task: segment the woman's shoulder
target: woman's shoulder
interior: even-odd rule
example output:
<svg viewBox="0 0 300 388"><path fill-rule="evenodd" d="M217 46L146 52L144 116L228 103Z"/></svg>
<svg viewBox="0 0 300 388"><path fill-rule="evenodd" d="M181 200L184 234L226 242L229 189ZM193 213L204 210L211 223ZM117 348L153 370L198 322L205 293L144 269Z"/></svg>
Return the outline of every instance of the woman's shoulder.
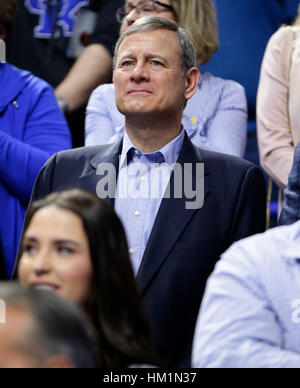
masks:
<svg viewBox="0 0 300 388"><path fill-rule="evenodd" d="M288 42L292 41L294 37L294 33L298 31L299 33L300 31L300 26L296 26L282 25L270 38L267 47L269 50L275 47L281 46L285 46Z"/></svg>
<svg viewBox="0 0 300 388"><path fill-rule="evenodd" d="M202 90L204 94L218 97L216 98L220 99L222 95L225 98L231 98L238 99L246 103L246 97L245 88L241 84L236 81L215 76L210 73L206 72L201 74L201 79L199 85L199 92Z"/></svg>
<svg viewBox="0 0 300 388"><path fill-rule="evenodd" d="M219 88L221 89L225 87L228 88L235 90L235 89L244 90L244 87L236 81L228 79L220 78L222 77L215 76L210 73L206 72L202 73L201 74L201 80L199 85L201 86L201 84L206 86L210 88Z"/></svg>
<svg viewBox="0 0 300 388"><path fill-rule="evenodd" d="M115 88L113 83L108 83L110 84L102 84L97 87L92 93L89 99L87 107L87 112L94 110L98 111L99 107L99 104L104 105L110 107L114 107L115 103Z"/></svg>
<svg viewBox="0 0 300 388"><path fill-rule="evenodd" d="M108 95L114 95L115 93L115 88L113 83L108 83L106 84L102 84L97 87L92 93L91 97L95 98L99 98L103 96L103 95L107 96Z"/></svg>

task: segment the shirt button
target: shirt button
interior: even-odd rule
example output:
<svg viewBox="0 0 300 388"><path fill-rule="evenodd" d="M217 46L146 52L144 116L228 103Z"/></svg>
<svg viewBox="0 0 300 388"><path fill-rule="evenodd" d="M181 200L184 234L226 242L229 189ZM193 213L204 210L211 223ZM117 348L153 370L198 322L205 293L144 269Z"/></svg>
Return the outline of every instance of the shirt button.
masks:
<svg viewBox="0 0 300 388"><path fill-rule="evenodd" d="M135 216L139 216L140 214L140 212L139 211L135 211L134 214Z"/></svg>
<svg viewBox="0 0 300 388"><path fill-rule="evenodd" d="M139 155L139 152L140 151L136 150L134 151L136 155Z"/></svg>
<svg viewBox="0 0 300 388"><path fill-rule="evenodd" d="M130 248L129 251L130 254L133 254L134 253L134 249L132 248Z"/></svg>
<svg viewBox="0 0 300 388"><path fill-rule="evenodd" d="M141 181L144 181L142 182L146 181L146 177L144 176L142 176L141 179Z"/></svg>

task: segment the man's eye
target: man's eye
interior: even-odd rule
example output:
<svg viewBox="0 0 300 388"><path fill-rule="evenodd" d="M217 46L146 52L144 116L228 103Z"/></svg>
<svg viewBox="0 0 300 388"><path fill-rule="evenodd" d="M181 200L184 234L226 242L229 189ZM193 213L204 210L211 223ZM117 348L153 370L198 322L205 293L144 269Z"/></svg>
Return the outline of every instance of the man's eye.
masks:
<svg viewBox="0 0 300 388"><path fill-rule="evenodd" d="M121 63L121 67L126 67L124 68L129 67L132 65L133 65L133 61L132 61L126 60L128 61L125 61Z"/></svg>
<svg viewBox="0 0 300 388"><path fill-rule="evenodd" d="M162 66L162 63L159 61L155 60L151 60L150 63L152 66L157 67Z"/></svg>
<svg viewBox="0 0 300 388"><path fill-rule="evenodd" d="M126 15L130 13L135 7L131 6L133 5L128 4L126 6L125 4L124 10Z"/></svg>
<svg viewBox="0 0 300 388"><path fill-rule="evenodd" d="M145 7L141 10L144 12L153 12L153 7L149 6Z"/></svg>

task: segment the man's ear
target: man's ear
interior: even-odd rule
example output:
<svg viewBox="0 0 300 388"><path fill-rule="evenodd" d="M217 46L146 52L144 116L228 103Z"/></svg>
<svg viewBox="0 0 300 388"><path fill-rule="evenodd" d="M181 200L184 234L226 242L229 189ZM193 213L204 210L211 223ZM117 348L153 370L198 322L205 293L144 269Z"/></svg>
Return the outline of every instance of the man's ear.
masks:
<svg viewBox="0 0 300 388"><path fill-rule="evenodd" d="M6 27L2 24L0 24L0 39L5 40L6 34Z"/></svg>
<svg viewBox="0 0 300 388"><path fill-rule="evenodd" d="M185 75L185 96L186 100L190 99L193 95L195 92L200 79L200 73L198 69L199 68L193 67L189 69L188 69Z"/></svg>

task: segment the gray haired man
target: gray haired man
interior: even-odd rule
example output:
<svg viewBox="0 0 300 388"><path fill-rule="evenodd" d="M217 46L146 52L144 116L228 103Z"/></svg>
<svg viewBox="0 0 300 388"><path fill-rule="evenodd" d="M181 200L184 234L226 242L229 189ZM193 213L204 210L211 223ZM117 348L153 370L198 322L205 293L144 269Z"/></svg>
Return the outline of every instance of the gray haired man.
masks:
<svg viewBox="0 0 300 388"><path fill-rule="evenodd" d="M115 84L117 108L125 115L125 130L123 140L114 144L84 148L60 153L52 157L43 168L37 180L32 198L37 199L51 192L72 187L79 187L106 198L114 207L123 222L127 234L131 261L153 328L153 343L156 351L173 365L188 366L195 323L206 281L220 255L236 240L264 230L265 222L265 186L262 174L256 166L240 159L199 149L192 144L181 125L183 112L186 102L196 90L200 75L196 66L195 51L187 33L170 20L154 17L145 17L138 20L120 37L115 50L113 78Z"/></svg>
<svg viewBox="0 0 300 388"><path fill-rule="evenodd" d="M23 288L16 283L11 282L0 283L0 368L95 368L97 365L93 332L83 314L77 307L47 291L30 288Z"/></svg>

